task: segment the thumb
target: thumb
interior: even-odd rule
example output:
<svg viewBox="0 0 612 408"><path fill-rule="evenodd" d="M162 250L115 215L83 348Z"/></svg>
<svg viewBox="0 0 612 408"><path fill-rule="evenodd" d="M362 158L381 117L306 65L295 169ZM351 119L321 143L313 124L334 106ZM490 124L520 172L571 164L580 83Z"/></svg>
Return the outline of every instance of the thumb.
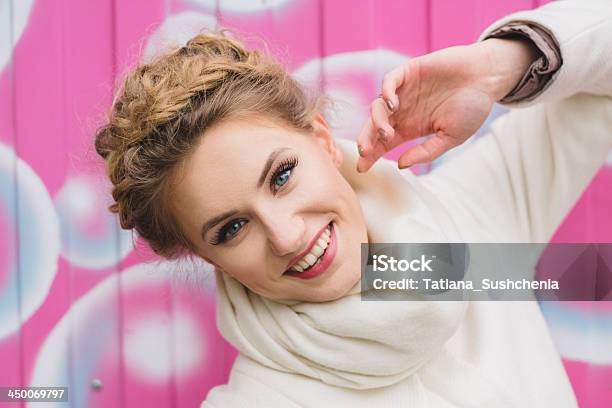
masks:
<svg viewBox="0 0 612 408"><path fill-rule="evenodd" d="M436 159L449 150L454 146L452 139L446 136L444 132L440 130L435 135L431 136L424 142L413 146L403 153L398 160L398 165L400 169L403 169L419 163L429 163Z"/></svg>

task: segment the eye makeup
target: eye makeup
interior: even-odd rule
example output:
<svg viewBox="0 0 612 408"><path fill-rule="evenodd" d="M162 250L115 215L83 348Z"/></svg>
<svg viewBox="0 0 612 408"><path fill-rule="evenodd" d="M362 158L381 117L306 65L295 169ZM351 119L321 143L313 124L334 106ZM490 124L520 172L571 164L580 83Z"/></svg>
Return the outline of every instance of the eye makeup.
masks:
<svg viewBox="0 0 612 408"><path fill-rule="evenodd" d="M275 190L276 182L279 176L281 176L284 172L293 170L298 164L298 157L293 156L283 160L275 169L269 183L271 191L275 194L279 190ZM280 186L283 187L286 183L286 182ZM289 180L287 178L287 183Z"/></svg>
<svg viewBox="0 0 612 408"><path fill-rule="evenodd" d="M275 167L269 182L269 186L272 193L274 195L288 184L292 177L292 171L299 163L297 156L291 156L286 158ZM209 243L212 245L218 245L232 239L239 232L241 228L239 229L228 238L227 235L231 230L233 226L244 221L246 224L248 221L244 219L233 219L225 224L214 234L214 239ZM286 174L287 174L282 184L278 186L277 181Z"/></svg>

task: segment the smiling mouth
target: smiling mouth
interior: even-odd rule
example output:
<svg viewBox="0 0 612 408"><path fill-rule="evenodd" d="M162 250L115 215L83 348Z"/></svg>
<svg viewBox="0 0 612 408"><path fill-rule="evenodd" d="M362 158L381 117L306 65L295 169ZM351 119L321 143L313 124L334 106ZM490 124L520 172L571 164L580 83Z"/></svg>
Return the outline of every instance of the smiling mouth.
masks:
<svg viewBox="0 0 612 408"><path fill-rule="evenodd" d="M328 248L331 236L331 222L323 232L319 236L319 237L310 250L308 254L303 257L286 271L304 272L320 262Z"/></svg>
<svg viewBox="0 0 612 408"><path fill-rule="evenodd" d="M335 230L333 222L330 222L319 236L310 249L309 253L303 257L284 272L284 275L305 279L309 279L319 275L328 269L334 258L336 253Z"/></svg>

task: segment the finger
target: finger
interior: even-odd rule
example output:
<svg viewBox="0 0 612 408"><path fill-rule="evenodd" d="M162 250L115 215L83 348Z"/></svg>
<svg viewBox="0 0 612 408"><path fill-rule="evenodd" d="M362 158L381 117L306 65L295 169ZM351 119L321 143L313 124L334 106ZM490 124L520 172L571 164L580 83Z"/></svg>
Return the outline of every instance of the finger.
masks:
<svg viewBox="0 0 612 408"><path fill-rule="evenodd" d="M362 172L368 171L371 166L376 162L376 160L386 152L385 142L380 140L379 136L373 123L371 117L370 117L364 126L358 140L358 144L362 147L364 154L359 157L357 165L357 171Z"/></svg>
<svg viewBox="0 0 612 408"><path fill-rule="evenodd" d="M401 138L395 134L388 138L382 138L377 132L371 118L370 118L364 127L361 137L366 142L362 142L368 145L368 149L366 154L359 158L357 168L358 172L365 172L369 170L378 159L386 153L402 143Z"/></svg>
<svg viewBox="0 0 612 408"><path fill-rule="evenodd" d="M388 144L388 142L378 139L372 148L371 153L367 156L363 158L362 162L361 171L364 172L368 171L376 162L380 157L384 156L385 153L391 149Z"/></svg>
<svg viewBox="0 0 612 408"><path fill-rule="evenodd" d="M361 157L365 157L371 154L372 149L373 145L374 139L370 137L370 133L374 132L373 124L370 117L368 118L362 127L362 128L357 139L358 148Z"/></svg>
<svg viewBox="0 0 612 408"><path fill-rule="evenodd" d="M422 143L411 147L401 155L398 161L398 166L401 168L405 168L420 163L428 163L436 159L449 150L457 145L452 139L446 136L443 132L439 131L433 136Z"/></svg>
<svg viewBox="0 0 612 408"><path fill-rule="evenodd" d="M382 83L382 94L386 104L390 111L396 111L399 106L399 99L395 91L402 86L404 82L405 74L405 66L400 66L387 73L384 77Z"/></svg>
<svg viewBox="0 0 612 408"><path fill-rule="evenodd" d="M382 148L384 151L384 142L386 142L394 136L394 130L389 123L388 119L384 110L384 101L383 103L379 97L371 104L371 114L363 126L357 139L358 149L361 151L360 156L364 157L368 157L372 155L379 139L382 139L383 144ZM375 114L379 119L387 123L382 125L382 131L374 125L372 118ZM379 105L375 108L373 108L375 103ZM380 145L377 149L377 151L381 149Z"/></svg>
<svg viewBox="0 0 612 408"><path fill-rule="evenodd" d="M372 103L370 107L370 111L372 120L378 136L384 139L390 140L393 136L394 130L389 121L389 114L386 106L382 98L376 98Z"/></svg>

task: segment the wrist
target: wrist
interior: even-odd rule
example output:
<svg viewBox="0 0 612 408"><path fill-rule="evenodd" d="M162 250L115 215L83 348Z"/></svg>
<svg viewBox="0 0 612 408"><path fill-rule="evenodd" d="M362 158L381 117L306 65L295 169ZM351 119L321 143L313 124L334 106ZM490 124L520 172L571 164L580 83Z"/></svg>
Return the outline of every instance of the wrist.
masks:
<svg viewBox="0 0 612 408"><path fill-rule="evenodd" d="M491 38L476 44L480 49L483 54L486 67L484 80L487 91L493 100L497 102L502 99L514 89L523 77L531 65L541 54L538 48L529 40L520 36L510 36L503 38Z"/></svg>

